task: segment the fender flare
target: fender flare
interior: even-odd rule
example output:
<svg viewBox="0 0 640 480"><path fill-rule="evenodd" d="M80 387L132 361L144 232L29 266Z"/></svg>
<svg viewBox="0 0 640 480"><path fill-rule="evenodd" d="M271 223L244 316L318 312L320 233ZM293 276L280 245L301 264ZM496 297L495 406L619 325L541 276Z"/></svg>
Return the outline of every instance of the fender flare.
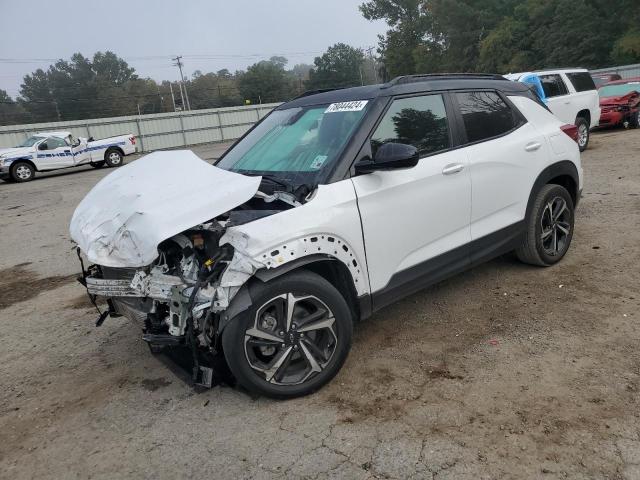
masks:
<svg viewBox="0 0 640 480"><path fill-rule="evenodd" d="M15 158L11 160L11 164L9 166L9 170L11 169L14 163L21 161L29 164L33 167L34 171L38 172L39 170L33 160L33 157L25 157L21 158Z"/></svg>
<svg viewBox="0 0 640 480"><path fill-rule="evenodd" d="M525 219L529 218L534 201L535 196L542 187L547 184L553 179L559 176L567 175L572 178L576 186L574 192L569 192L575 200L574 208L577 205L580 198L579 184L579 177L577 169L574 163L568 160L563 160L546 167L537 177L531 189L526 210Z"/></svg>
<svg viewBox="0 0 640 480"><path fill-rule="evenodd" d="M252 292L256 283L253 279L257 279L262 283L266 283L285 274L304 266L319 262L330 261L339 262L339 259L330 255L322 254L314 254L298 258L276 268L263 268L257 271L240 289L231 300L229 307L220 314L220 322L218 328L219 332L222 332L233 318L245 311L254 303Z"/></svg>
<svg viewBox="0 0 640 480"><path fill-rule="evenodd" d="M267 282L296 269L300 267L321 261L339 261L336 257L325 254L314 254L298 258L276 268L269 268L271 269L264 268L257 271L254 276L263 282Z"/></svg>

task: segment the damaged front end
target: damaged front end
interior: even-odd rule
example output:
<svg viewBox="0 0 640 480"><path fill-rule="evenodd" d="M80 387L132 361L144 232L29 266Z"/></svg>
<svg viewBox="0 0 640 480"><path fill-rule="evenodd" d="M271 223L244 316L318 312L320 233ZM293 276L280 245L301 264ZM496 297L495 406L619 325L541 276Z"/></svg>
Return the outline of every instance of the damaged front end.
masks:
<svg viewBox="0 0 640 480"><path fill-rule="evenodd" d="M227 229L294 207L298 201L293 197L269 195L259 191L260 178L248 177L212 167L189 152L158 152L147 156L124 169L118 170L99 183L78 207L71 222L72 238L91 263L87 268L82 264L83 275L81 280L94 303L99 298L106 300L108 309L99 316L98 325L109 315L123 315L143 327L143 338L155 352L166 346L185 346L191 349L193 356L193 380L211 387L211 370L200 365L198 352L205 351L215 354L219 348L220 322L234 297L251 276L266 265L251 257L245 250L247 239ZM197 177L181 178L185 171L198 171ZM137 172L145 175L144 185L136 184ZM177 163L181 163L181 168L170 176L165 175ZM199 196L192 209L186 200ZM110 196L116 202L105 203Z"/></svg>

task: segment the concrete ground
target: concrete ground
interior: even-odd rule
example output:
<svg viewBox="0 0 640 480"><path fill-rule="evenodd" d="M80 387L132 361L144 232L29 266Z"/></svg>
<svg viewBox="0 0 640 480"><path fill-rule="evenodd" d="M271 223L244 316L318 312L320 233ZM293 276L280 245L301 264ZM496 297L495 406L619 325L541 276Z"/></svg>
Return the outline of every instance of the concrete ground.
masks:
<svg viewBox="0 0 640 480"><path fill-rule="evenodd" d="M150 354L136 327L123 318L108 319L100 329L93 326L96 315L72 277L79 269L68 233L68 222L77 203L108 170L88 169L42 175L29 184L0 184L0 325L3 343L0 353L0 478L198 478L499 479L640 479L640 324L640 130L597 132L583 158L586 180L571 251L561 263L549 269L529 267L508 255L410 297L356 326L353 349L343 369L329 385L312 396L287 402L255 398L229 387L217 387L199 394L159 358ZM223 146L206 146L195 149L202 157L215 158Z"/></svg>

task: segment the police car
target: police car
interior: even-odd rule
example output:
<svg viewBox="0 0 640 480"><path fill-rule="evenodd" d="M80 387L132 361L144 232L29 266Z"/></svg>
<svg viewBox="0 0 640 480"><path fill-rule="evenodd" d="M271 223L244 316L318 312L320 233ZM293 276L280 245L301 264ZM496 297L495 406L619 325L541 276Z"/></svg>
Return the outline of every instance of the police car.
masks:
<svg viewBox="0 0 640 480"><path fill-rule="evenodd" d="M22 144L14 148L0 148L0 179L18 182L25 182L33 179L36 171L40 172L72 167L89 164L95 168L99 168L104 166L115 167L122 165L124 156L131 154L136 152L136 138L131 134L112 137L99 140L76 138L69 132L63 131L45 132L35 134L26 139Z"/></svg>

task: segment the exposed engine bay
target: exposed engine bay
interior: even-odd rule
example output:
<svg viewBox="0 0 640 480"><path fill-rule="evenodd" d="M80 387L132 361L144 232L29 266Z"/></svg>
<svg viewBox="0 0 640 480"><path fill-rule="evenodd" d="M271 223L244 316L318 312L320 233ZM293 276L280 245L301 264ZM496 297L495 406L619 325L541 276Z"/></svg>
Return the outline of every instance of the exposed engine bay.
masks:
<svg viewBox="0 0 640 480"><path fill-rule="evenodd" d="M255 197L240 206L205 223L195 226L160 243L158 247L158 257L149 266L141 268L117 268L92 264L83 274L83 282L95 303L96 297L107 297L109 310L103 313L100 322L108 315L123 315L142 326L144 332L143 339L156 349L163 346L185 345L195 349L204 349L214 353L218 350L218 343L220 312L226 310L230 301L239 289L239 285L226 285L220 280L227 271L234 277L234 248L230 243L220 244L228 227L240 225L275 214L300 204L294 195L281 192L276 195L258 191ZM261 265L244 265L239 271L247 273ZM199 372L194 370L194 379Z"/></svg>

